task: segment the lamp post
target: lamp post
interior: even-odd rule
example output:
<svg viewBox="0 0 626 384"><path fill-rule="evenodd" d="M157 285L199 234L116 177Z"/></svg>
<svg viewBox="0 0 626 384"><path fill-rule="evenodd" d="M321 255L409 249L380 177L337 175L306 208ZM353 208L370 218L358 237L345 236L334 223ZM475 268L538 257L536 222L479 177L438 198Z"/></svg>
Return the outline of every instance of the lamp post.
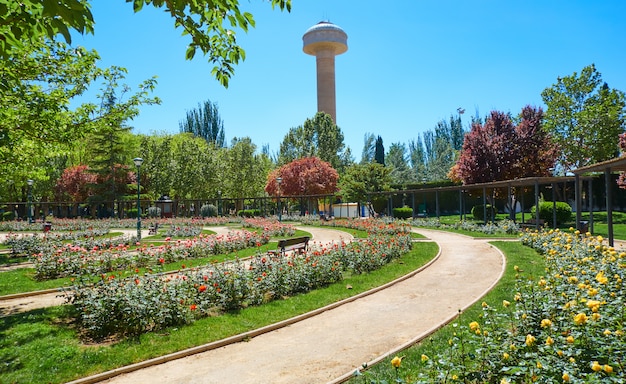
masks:
<svg viewBox="0 0 626 384"><path fill-rule="evenodd" d="M132 159L137 169L137 236L138 240L141 240L141 218L140 195L140 168L143 162L142 158L137 157L137 158Z"/></svg>
<svg viewBox="0 0 626 384"><path fill-rule="evenodd" d="M218 190L218 216L221 217L222 215L222 209L221 194L222 194L221 190Z"/></svg>
<svg viewBox="0 0 626 384"><path fill-rule="evenodd" d="M280 177L276 178L276 179L278 186L278 214L279 222L283 221L282 220L282 216L281 197L281 188L282 178Z"/></svg>
<svg viewBox="0 0 626 384"><path fill-rule="evenodd" d="M31 179L27 179L28 189L28 205L27 210L28 210L27 214L28 218L28 223L32 225L33 220L32 215L32 187L34 183L35 182Z"/></svg>

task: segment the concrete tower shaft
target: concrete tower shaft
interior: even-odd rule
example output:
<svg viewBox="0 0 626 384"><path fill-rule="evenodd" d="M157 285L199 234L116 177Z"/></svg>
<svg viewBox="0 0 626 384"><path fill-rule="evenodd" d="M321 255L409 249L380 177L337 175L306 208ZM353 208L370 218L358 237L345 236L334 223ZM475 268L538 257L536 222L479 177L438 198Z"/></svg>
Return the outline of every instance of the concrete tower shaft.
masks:
<svg viewBox="0 0 626 384"><path fill-rule="evenodd" d="M323 21L308 29L303 36L303 51L308 54L316 56L317 78L317 94L318 112L324 112L330 115L336 124L335 70L335 56L343 53L347 51L347 34L339 27L329 22Z"/></svg>

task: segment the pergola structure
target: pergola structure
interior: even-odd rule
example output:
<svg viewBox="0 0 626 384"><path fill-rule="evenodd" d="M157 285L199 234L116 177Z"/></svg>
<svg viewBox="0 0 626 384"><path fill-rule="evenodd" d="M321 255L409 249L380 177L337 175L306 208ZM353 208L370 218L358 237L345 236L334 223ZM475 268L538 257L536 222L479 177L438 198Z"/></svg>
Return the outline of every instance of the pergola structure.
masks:
<svg viewBox="0 0 626 384"><path fill-rule="evenodd" d="M615 172L622 172L626 171L626 157L622 157L602 162L579 168L573 171L576 181L576 219L577 223L580 223L580 219L581 193L578 192L581 190L582 184L580 179L581 175L592 173L604 173L605 185L608 234L609 245L614 246L613 220L612 215L613 208L611 179L610 175ZM592 215L592 210L590 210L590 215Z"/></svg>
<svg viewBox="0 0 626 384"><path fill-rule="evenodd" d="M453 186L405 190L385 192L389 197L398 194L409 194L413 196L421 194L431 193L435 193L436 216L440 217L439 202L439 192L459 191L459 210L462 221L465 210L463 206L464 198L465 194L472 190L477 190L482 191L484 210L486 211L487 199L487 191L491 189L506 189L509 206L512 206L514 196L511 190L515 187L534 187L534 204L537 206L539 202L540 191L539 187L542 185L551 185L554 190L558 184L571 182L575 182L581 177L571 176L564 177L532 177L501 181ZM553 227L557 227L556 208L556 199L554 193L552 200L554 205L553 214ZM538 230L541 225L539 217L539 210L536 210L533 223ZM577 209L577 225L580 226L580 209ZM578 193L575 201L581 201ZM511 212L511 218L514 219L514 212ZM485 211L484 216L486 221L487 215ZM593 225L591 219L589 224ZM576 208L581 208L578 204ZM584 178L589 180L592 178ZM391 203L389 208L391 209Z"/></svg>

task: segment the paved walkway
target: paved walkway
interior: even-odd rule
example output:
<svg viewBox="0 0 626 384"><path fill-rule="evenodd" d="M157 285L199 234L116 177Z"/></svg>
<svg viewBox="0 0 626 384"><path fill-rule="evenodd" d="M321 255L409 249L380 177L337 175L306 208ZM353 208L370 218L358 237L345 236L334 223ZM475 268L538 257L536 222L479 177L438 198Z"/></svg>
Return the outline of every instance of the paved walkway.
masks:
<svg viewBox="0 0 626 384"><path fill-rule="evenodd" d="M155 380L161 383L227 384L264 383L313 383L336 382L337 378L349 375L364 362L373 362L421 339L455 317L459 309L464 309L479 299L498 282L504 268L503 255L485 241L450 233L420 229L416 231L437 242L441 248L440 256L432 265L411 277L380 291L280 329L254 337L246 342L240 342L114 377L105 383L153 384Z"/></svg>

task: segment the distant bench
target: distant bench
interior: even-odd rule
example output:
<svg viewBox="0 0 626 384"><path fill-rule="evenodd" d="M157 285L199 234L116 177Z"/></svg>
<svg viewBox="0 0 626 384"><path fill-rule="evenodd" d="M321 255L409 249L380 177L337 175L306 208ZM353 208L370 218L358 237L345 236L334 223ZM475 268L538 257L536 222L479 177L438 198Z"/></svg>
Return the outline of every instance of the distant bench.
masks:
<svg viewBox="0 0 626 384"><path fill-rule="evenodd" d="M306 236L305 237L301 237L286 239L282 239L278 241L277 249L275 250L269 251L269 253L274 254L279 254L283 255L287 252L292 251L297 251L300 253L304 252L307 250L310 237Z"/></svg>
<svg viewBox="0 0 626 384"><path fill-rule="evenodd" d="M537 226L537 220L535 219L530 219L522 223L518 223L519 227L524 228L536 228ZM539 227L543 227L545 223L543 219L539 219L538 223L539 225Z"/></svg>

